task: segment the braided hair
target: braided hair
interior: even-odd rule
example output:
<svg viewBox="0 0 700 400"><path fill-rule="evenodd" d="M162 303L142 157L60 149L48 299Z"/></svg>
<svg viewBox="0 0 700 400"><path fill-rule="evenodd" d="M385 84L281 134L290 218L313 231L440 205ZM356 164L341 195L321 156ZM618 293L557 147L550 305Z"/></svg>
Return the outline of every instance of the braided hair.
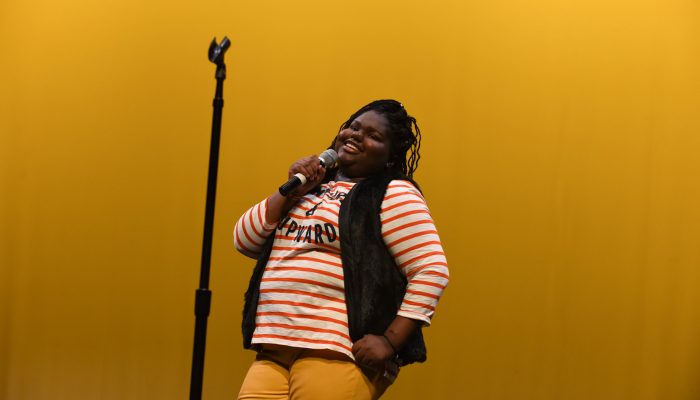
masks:
<svg viewBox="0 0 700 400"><path fill-rule="evenodd" d="M420 156L421 133L415 118L409 115L401 103L395 100L376 100L364 106L354 113L344 122L340 126L339 132L348 128L355 119L362 114L369 111L373 111L385 117L389 125L388 134L390 138L391 148L390 156L386 171L401 176L412 178L413 174L417 169ZM337 135L331 144L330 148L334 148L337 140Z"/></svg>

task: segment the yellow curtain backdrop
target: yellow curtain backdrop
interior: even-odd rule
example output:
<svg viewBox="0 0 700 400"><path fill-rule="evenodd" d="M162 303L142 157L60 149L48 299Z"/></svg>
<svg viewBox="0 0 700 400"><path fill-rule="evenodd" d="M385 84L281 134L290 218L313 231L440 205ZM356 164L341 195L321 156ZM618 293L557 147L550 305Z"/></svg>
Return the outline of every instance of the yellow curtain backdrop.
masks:
<svg viewBox="0 0 700 400"><path fill-rule="evenodd" d="M194 320L193 301L198 280L214 71L205 54L211 37L228 35L233 44L229 51L212 272L213 307L209 327L203 396L209 399L234 398L253 353L242 350L239 328L242 297L253 262L234 252L230 237L234 220L249 206L276 189L292 160L324 149L347 115L373 98L397 98L416 116L423 131L422 159L418 174L450 262L452 279L427 335L429 363L406 368L386 399L696 399L700 397L700 80L700 2L688 0L369 1L343 2L313 1L95 1L3 0L0 11L0 399L173 399L187 396Z"/></svg>

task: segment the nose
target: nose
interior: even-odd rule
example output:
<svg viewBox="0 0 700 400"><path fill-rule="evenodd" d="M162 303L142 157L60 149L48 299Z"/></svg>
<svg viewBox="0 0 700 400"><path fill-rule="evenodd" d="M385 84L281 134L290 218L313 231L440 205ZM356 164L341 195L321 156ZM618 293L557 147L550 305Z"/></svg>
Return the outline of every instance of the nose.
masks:
<svg viewBox="0 0 700 400"><path fill-rule="evenodd" d="M356 140L361 141L363 135L361 130L355 130L351 129L350 132L350 137Z"/></svg>

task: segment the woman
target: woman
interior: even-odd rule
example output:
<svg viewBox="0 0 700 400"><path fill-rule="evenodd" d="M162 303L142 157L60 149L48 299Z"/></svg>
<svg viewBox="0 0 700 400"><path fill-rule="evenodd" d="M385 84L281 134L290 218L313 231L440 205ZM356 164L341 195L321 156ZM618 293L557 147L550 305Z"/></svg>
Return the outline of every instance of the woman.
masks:
<svg viewBox="0 0 700 400"><path fill-rule="evenodd" d="M323 168L316 156L302 158L290 166L289 177L301 172L308 181L287 197L276 192L247 211L238 221L234 230L234 243L240 252L258 260L246 296L243 325L244 346L259 351L241 387L238 399L377 399L395 379L399 366L426 360L421 327L429 324L439 298L448 281L447 265L436 229L418 186L411 178L420 158L420 131L415 121L397 100L378 100L364 106L343 123L331 146L338 154L337 167Z"/></svg>

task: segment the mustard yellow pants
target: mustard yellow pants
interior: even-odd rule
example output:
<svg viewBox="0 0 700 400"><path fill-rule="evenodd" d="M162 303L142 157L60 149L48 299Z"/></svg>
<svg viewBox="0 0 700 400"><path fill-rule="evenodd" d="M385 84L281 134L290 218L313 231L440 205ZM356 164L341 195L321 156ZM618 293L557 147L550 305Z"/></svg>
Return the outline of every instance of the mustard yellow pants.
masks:
<svg viewBox="0 0 700 400"><path fill-rule="evenodd" d="M248 371L238 395L239 400L265 399L284 400L369 400L378 399L390 384L380 373L364 371L351 360L342 354L326 350L314 350L272 345L265 345Z"/></svg>

